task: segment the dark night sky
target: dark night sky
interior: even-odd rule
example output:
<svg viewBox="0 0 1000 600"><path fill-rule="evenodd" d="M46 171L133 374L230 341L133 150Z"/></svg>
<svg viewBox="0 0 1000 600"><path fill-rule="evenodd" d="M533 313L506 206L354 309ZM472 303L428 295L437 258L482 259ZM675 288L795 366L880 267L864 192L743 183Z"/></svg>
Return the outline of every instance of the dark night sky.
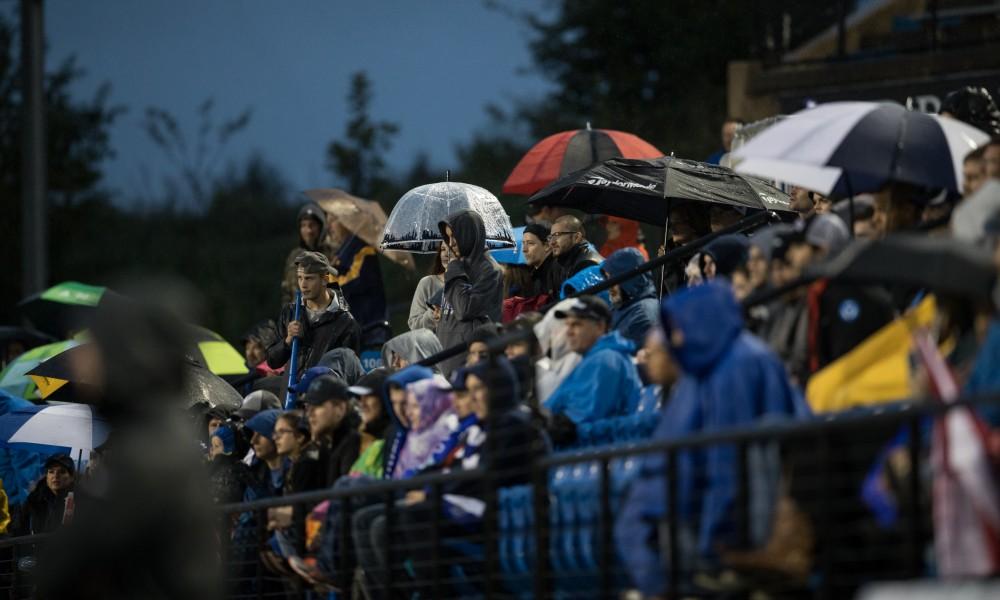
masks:
<svg viewBox="0 0 1000 600"><path fill-rule="evenodd" d="M171 172L162 155L139 126L146 106L162 107L179 118L191 138L194 134L197 106L208 97L216 99L216 116L229 117L248 107L254 108L251 124L230 146L225 159L238 160L255 150L277 165L295 188L330 185L333 177L323 167L326 144L345 129L345 97L351 72L365 69L375 84L374 116L399 122L402 130L390 155L394 167L405 170L418 150L427 150L435 167L452 167L454 143L486 123L483 107L488 101L541 96L547 85L539 75L522 73L531 65L526 26L476 0L374 0L366 2L307 0L50 0L46 5L47 62L51 66L75 53L86 74L73 93L87 99L102 81L112 83L112 103L125 105L129 111L114 125L112 142L119 156L105 164L105 185L125 198L139 194ZM543 10L542 0L503 0L503 4L516 10Z"/></svg>

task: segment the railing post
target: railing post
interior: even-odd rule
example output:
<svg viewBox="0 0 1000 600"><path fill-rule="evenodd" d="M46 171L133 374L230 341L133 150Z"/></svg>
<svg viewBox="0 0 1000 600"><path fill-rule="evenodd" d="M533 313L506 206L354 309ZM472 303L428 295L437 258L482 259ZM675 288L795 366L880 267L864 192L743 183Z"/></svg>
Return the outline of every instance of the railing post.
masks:
<svg viewBox="0 0 1000 600"><path fill-rule="evenodd" d="M749 471L749 459L748 442L740 441L737 447L738 489L737 487L736 510L737 537L738 544L742 547L747 547L750 542L750 524L752 516L750 512Z"/></svg>
<svg viewBox="0 0 1000 600"><path fill-rule="evenodd" d="M675 448L666 451L665 458L666 472L664 477L665 485L665 494L667 510L667 530L668 538L667 543L668 553L664 558L667 562L666 571L669 575L668 586L668 598L679 598L679 580L681 576L682 559L679 541L679 521L677 507L678 452Z"/></svg>
<svg viewBox="0 0 1000 600"><path fill-rule="evenodd" d="M496 591L496 574L497 550L496 546L498 541L497 532L497 493L496 482L489 472L483 476L485 489L485 506L483 523L484 531L484 553L485 571L484 594L487 599L493 598Z"/></svg>
<svg viewBox="0 0 1000 600"><path fill-rule="evenodd" d="M613 598L613 569L614 559L612 518L610 497L611 493L610 472L610 462L608 458L603 458L600 462L600 520L599 524L600 538L600 558L599 563L601 572L600 576L601 598Z"/></svg>
<svg viewBox="0 0 1000 600"><path fill-rule="evenodd" d="M533 506L535 545L534 593L535 599L544 599L550 595L549 566L550 526L550 501L548 489L548 469L541 465L540 461L536 461L533 467Z"/></svg>
<svg viewBox="0 0 1000 600"><path fill-rule="evenodd" d="M433 513L432 522L431 551L431 571L432 575L431 598L440 598L444 597L441 586L442 582L441 574L442 552L441 523L441 514L443 510L442 494L441 485L436 483L432 486L431 493L431 509Z"/></svg>
<svg viewBox="0 0 1000 600"><path fill-rule="evenodd" d="M331 508L334 503L340 502L341 506L341 513L339 539L338 542L340 546L339 568L340 576L337 581L341 582L339 586L346 594L353 577L350 558L353 550L350 546L352 539L350 535L353 510L350 496L344 496L343 498L337 499L331 499Z"/></svg>
<svg viewBox="0 0 1000 600"><path fill-rule="evenodd" d="M386 600L392 600L393 578L394 571L393 566L394 558L392 550L392 531L394 527L394 519L395 495L392 491L386 492L385 503L385 534L384 545L385 567L383 575L384 581L383 597Z"/></svg>
<svg viewBox="0 0 1000 600"><path fill-rule="evenodd" d="M818 591L820 599L827 599L831 597L831 588L832 556L830 539L832 511L831 497L832 493L831 478L836 474L830 473L831 452L829 434L826 430L819 430L818 435L818 466L815 472L820 475L819 480L819 487L818 516L816 525L819 560L819 571L821 575L821 585Z"/></svg>
<svg viewBox="0 0 1000 600"><path fill-rule="evenodd" d="M259 509L256 513L256 524L258 548L262 548L266 547L267 539L267 509ZM263 600L264 596L264 568L258 551L253 552L255 567L256 596L258 600Z"/></svg>

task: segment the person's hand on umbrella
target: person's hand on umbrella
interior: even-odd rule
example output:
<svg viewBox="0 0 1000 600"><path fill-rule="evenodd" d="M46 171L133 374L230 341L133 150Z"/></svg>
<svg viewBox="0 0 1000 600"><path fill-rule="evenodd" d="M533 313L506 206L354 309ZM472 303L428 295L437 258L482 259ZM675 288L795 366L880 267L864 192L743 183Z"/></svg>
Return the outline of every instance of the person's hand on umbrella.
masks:
<svg viewBox="0 0 1000 600"><path fill-rule="evenodd" d="M292 520L293 510L291 506L285 506L268 509L268 530L282 529L291 526Z"/></svg>
<svg viewBox="0 0 1000 600"><path fill-rule="evenodd" d="M286 345L291 345L293 338L301 336L302 330L302 326L301 322L297 321L292 321L288 323L287 334L285 340Z"/></svg>

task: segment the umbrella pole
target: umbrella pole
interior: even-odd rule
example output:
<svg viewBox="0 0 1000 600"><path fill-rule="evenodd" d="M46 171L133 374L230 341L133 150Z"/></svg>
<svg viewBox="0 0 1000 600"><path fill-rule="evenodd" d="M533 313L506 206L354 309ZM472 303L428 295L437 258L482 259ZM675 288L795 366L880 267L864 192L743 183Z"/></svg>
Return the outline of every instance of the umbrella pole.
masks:
<svg viewBox="0 0 1000 600"><path fill-rule="evenodd" d="M665 252L669 238L670 222L670 215L672 208L672 200L668 193L667 181L669 173L670 165L673 159L672 151L664 170L664 179L663 190L664 198L667 204L667 217L664 224L664 236L663 247ZM658 289L658 298L662 301L663 292L663 288L665 280L666 264L660 268L660 283Z"/></svg>
<svg viewBox="0 0 1000 600"><path fill-rule="evenodd" d="M849 232L850 238L854 238L855 209L854 196L851 186L848 172L844 170L845 184L847 189L848 197Z"/></svg>
<svg viewBox="0 0 1000 600"><path fill-rule="evenodd" d="M288 388L286 391L285 410L290 410L294 407L295 399L295 393L292 389L296 382L297 360L300 341L299 335L292 339L291 354L288 365L289 369L288 382ZM301 290L296 291L295 302L294 321L300 321L301 317L302 297Z"/></svg>

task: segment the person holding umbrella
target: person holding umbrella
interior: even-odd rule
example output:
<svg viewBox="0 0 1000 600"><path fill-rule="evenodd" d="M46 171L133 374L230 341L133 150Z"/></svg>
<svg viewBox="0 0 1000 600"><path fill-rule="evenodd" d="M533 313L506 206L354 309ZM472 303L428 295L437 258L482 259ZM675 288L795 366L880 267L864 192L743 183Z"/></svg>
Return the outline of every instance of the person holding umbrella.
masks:
<svg viewBox="0 0 1000 600"><path fill-rule="evenodd" d="M500 323L503 298L503 275L499 265L486 253L486 231L482 216L470 210L463 210L450 216L439 223L439 228L454 257L446 269L441 318L437 327L437 335L444 349L459 345L467 345L478 327L489 322ZM464 361L464 356L460 355L441 362L438 366L446 377Z"/></svg>
<svg viewBox="0 0 1000 600"><path fill-rule="evenodd" d="M328 287L328 277L337 275L324 254L317 252L303 252L296 260L298 286L301 292L306 318L301 321L294 321L295 307L293 303L285 304L278 321L278 339L269 346L267 352L267 364L273 369L278 369L288 363L291 356L292 339L300 337L300 351L298 369L302 372L318 364L325 353L336 348L347 348L357 353L360 346L360 328L349 311L339 287Z"/></svg>
<svg viewBox="0 0 1000 600"><path fill-rule="evenodd" d="M18 519L9 530L15 535L31 535L52 532L69 519L66 510L72 504L68 497L74 490L76 471L74 462L67 454L56 454L47 459L43 466L45 477L38 482L34 490L30 493Z"/></svg>

